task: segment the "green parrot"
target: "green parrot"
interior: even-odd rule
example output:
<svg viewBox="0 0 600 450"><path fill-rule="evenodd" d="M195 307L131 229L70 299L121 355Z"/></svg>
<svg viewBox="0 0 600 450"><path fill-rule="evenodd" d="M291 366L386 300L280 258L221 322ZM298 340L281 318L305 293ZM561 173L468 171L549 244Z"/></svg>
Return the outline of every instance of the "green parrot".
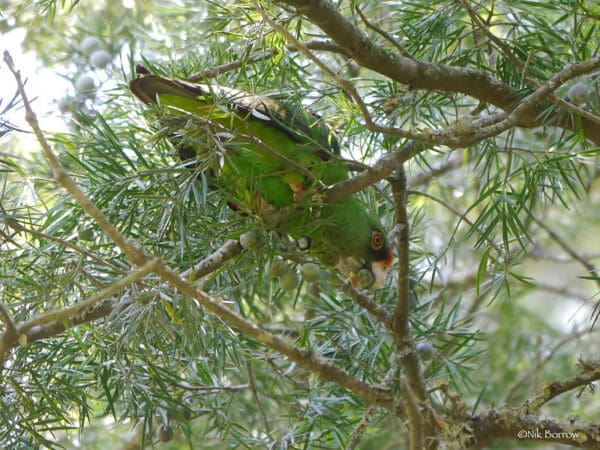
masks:
<svg viewBox="0 0 600 450"><path fill-rule="evenodd" d="M269 225L297 240L309 243L310 251L325 264L337 268L355 287L363 283L366 269L373 290L381 285L391 265L392 252L379 220L370 214L363 203L355 196L325 204L318 202L318 190L349 178L347 166L339 157L339 142L321 118L296 105L222 86L198 84L151 74L144 66L136 65L137 77L129 82L130 91L145 104L157 106L163 115L160 124L170 126L169 137L183 161L193 160L192 164L205 171L211 186L225 192L229 199L228 204L232 209L257 214Z"/></svg>

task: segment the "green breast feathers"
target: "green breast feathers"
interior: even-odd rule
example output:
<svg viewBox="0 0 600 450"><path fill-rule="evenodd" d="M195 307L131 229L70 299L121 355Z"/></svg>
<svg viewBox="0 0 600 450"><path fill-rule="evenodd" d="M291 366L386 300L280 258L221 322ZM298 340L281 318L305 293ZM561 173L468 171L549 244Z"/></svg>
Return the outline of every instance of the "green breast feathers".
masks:
<svg viewBox="0 0 600 450"><path fill-rule="evenodd" d="M267 223L276 223L276 228L298 240L302 237L310 238L312 252L326 265L334 266L354 284L358 283L357 273L364 268L371 273L373 281L371 288L380 287L391 264L392 254L379 220L370 214L363 203L356 197L321 205L314 201L317 190L349 178L346 163L339 158L339 144L329 128L320 117L310 113L300 106L222 86L198 84L152 74L140 64L136 68L138 76L129 83L132 93L145 104L158 106L163 116L161 120L174 128L169 138L183 160L194 160L196 165L205 171L212 186L226 193L231 207L260 214Z"/></svg>

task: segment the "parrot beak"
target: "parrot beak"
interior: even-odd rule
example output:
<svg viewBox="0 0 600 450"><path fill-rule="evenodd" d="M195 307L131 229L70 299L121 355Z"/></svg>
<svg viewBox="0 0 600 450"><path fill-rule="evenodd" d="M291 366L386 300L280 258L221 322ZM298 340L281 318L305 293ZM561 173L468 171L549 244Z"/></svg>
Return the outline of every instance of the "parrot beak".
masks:
<svg viewBox="0 0 600 450"><path fill-rule="evenodd" d="M385 280L387 274L391 266L393 257L391 248L384 259L374 261L369 264L351 257L340 259L335 267L349 280L353 287L358 288L362 287L372 290L379 289ZM363 271L366 272L368 281L358 274Z"/></svg>
<svg viewBox="0 0 600 450"><path fill-rule="evenodd" d="M386 258L382 260L377 261L373 261L371 265L371 272L373 275L374 281L370 289L379 289L385 280L387 274L391 266L393 258L393 254L391 249L390 249Z"/></svg>

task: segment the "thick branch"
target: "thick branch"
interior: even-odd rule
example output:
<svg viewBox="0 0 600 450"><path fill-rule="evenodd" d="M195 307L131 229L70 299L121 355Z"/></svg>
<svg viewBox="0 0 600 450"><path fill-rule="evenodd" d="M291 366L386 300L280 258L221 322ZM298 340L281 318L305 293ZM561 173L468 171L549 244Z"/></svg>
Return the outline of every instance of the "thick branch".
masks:
<svg viewBox="0 0 600 450"><path fill-rule="evenodd" d="M370 186L383 179L387 178L402 164L407 161L413 156L427 148L410 141L400 149L386 154L381 158L372 166L363 171L355 177L335 185L325 190L322 198L323 202L333 202L341 200L350 196Z"/></svg>
<svg viewBox="0 0 600 450"><path fill-rule="evenodd" d="M408 84L414 88L448 92L458 92L496 106L502 110L509 111L520 101L522 94L515 88L503 82L488 72L469 68L449 66L444 64L422 62L388 51L372 42L365 33L340 13L335 5L328 0L279 0L279 3L284 3L291 6L319 27L336 43L345 49L357 63L399 82ZM543 119L540 118L541 106L537 103L519 117L515 125L521 127L531 127L539 125ZM600 125L582 117L582 123L585 136L596 144L600 144ZM567 121L558 125L572 130L573 125Z"/></svg>
<svg viewBox="0 0 600 450"><path fill-rule="evenodd" d="M532 441L548 444L553 443L558 443L586 449L600 449L600 439L598 435L598 425L580 422L564 424L551 419L542 419L522 415L519 411L512 409L504 409L499 411L494 409L470 418L464 425L462 429L463 437L459 440L466 443L465 447L472 449L486 448L489 444L495 440L503 438L521 442Z"/></svg>

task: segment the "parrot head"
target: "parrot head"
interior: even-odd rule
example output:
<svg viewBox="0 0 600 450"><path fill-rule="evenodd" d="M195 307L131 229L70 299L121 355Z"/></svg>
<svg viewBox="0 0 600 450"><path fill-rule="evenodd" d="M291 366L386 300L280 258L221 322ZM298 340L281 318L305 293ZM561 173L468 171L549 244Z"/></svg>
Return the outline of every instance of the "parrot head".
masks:
<svg viewBox="0 0 600 450"><path fill-rule="evenodd" d="M366 287L370 289L378 289L383 283L393 261L393 253L379 220L368 212L364 204L357 197L353 196L336 202L326 204L322 206L321 217L326 217L329 223L320 230L315 230L312 239L323 239L319 242L313 247L325 249L321 257L323 261L333 266L349 280L354 287Z"/></svg>
<svg viewBox="0 0 600 450"><path fill-rule="evenodd" d="M353 287L367 287L370 289L377 289L381 287L391 266L393 258L392 250L385 243L385 239L380 231L373 229L372 236L372 243L368 248L367 257L365 260L359 259L353 255L340 258L335 266L350 282Z"/></svg>

